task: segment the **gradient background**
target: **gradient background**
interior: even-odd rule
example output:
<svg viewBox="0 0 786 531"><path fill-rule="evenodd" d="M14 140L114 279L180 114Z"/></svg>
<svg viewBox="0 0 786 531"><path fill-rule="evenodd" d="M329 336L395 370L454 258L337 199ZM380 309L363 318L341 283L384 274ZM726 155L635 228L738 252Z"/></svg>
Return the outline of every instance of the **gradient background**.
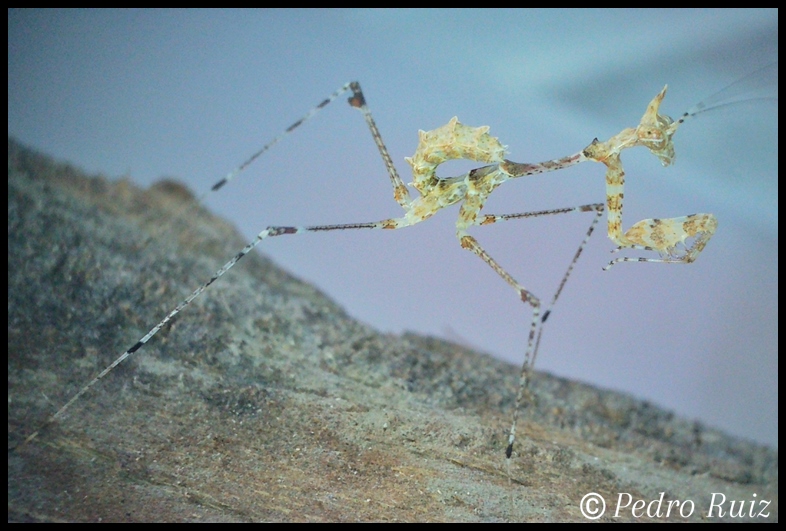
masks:
<svg viewBox="0 0 786 531"><path fill-rule="evenodd" d="M199 194L347 80L360 81L383 136L406 183L411 175L403 158L415 152L418 129L434 129L455 115L468 125L489 125L517 162L533 162L566 155L637 123L647 104L666 82L671 86L661 110L673 116L745 75L777 59L778 10L416 11L8 11L8 132L23 142L96 173L129 177L144 187L165 176L179 178ZM714 212L719 218L719 231L694 265L623 264L603 273L612 245L601 229L591 240L546 328L537 368L632 394L737 435L778 446L778 210L777 103L757 101L705 114L685 125L676 135L677 165L665 169L644 149L623 154L627 177L624 229L643 218ZM353 316L386 332L409 330L448 338L520 364L530 315L512 291L480 259L460 249L454 235L454 207L419 226L391 232L348 232L273 239L260 247L279 264L325 291ZM214 211L231 219L249 239L267 225L360 222L399 216L386 172L360 114L346 105L343 96L206 203ZM590 215L570 215L476 229L472 234L522 283L548 302L590 221ZM487 213L520 212L604 201L603 166L589 164L504 185L489 200ZM473 165L454 161L440 168L440 175L456 175Z"/></svg>

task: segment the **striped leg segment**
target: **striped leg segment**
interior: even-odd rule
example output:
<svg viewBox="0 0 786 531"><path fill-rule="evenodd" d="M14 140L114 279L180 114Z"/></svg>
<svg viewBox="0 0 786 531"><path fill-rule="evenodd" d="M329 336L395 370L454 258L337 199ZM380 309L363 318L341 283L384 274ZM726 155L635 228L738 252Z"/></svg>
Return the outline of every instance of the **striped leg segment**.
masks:
<svg viewBox="0 0 786 531"><path fill-rule="evenodd" d="M516 291L521 300L532 307L532 318L525 355L520 374L519 388L516 397L514 413L509 435L506 457L511 459L517 423L522 406L530 403L528 390L530 379L530 374L536 358L543 330L543 325L549 316L552 308L559 297L604 211L604 205L599 203L580 206L523 213L495 215L489 214L478 217L475 225L486 225L504 221L577 212L594 212L595 214L587 231L564 275L546 311L541 315L541 300L522 286L493 259L480 245L476 239L462 231L457 233L461 246L477 255L485 262Z"/></svg>
<svg viewBox="0 0 786 531"><path fill-rule="evenodd" d="M265 239L285 235L304 234L310 232L322 232L340 230L367 229L393 229L402 228L413 224L411 220L404 218L396 218L373 222L301 227L283 226L271 226L262 231L245 247L220 268L212 277L201 285L182 301L145 335L84 386L70 399L47 421L46 426L63 416L69 407L79 399L110 372L142 347L177 315L212 284L234 267L241 259L247 255L261 242ZM25 444L35 438L42 428L32 434L26 439Z"/></svg>

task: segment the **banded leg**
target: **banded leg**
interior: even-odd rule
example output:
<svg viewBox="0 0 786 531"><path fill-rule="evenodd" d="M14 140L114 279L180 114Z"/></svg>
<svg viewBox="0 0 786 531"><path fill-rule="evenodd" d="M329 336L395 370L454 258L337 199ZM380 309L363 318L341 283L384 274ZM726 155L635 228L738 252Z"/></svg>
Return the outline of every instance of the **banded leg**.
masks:
<svg viewBox="0 0 786 531"><path fill-rule="evenodd" d="M515 289L523 302L532 306L532 318L526 351L520 374L519 387L516 398L506 454L507 459L511 459L518 418L525 396L529 397L528 390L531 370L534 365L542 335L543 326L566 283L603 213L605 207L601 202L581 206L524 213L504 214L500 215L488 214L478 217L475 225L487 225L503 221L576 212L595 212L595 215L584 237L568 267L546 311L540 318L541 300L527 290L499 265L480 245L475 238L460 230L457 234L462 247L473 252L488 264L504 280Z"/></svg>
<svg viewBox="0 0 786 531"><path fill-rule="evenodd" d="M222 178L214 183L208 190L200 195L195 203L190 204L191 209L203 203L206 197L211 193L217 192L248 168L252 163L294 131L315 116L318 112L348 91L352 90L352 96L347 99L349 105L361 111L385 165L393 185L395 199L403 208L408 209L411 201L408 190L399 176L368 107L361 88L358 82L348 82L339 88L293 123ZM190 208L186 207L183 211L176 213L175 218L185 215Z"/></svg>
<svg viewBox="0 0 786 531"><path fill-rule="evenodd" d="M412 225L423 220L410 217L394 218L373 222L298 227L290 226L274 226L268 227L262 231L247 245L226 263L208 280L201 285L171 310L166 316L131 347L124 352L75 394L55 413L48 419L44 425L29 436L23 444L30 442L38 435L41 430L64 415L68 408L115 368L140 349L177 315L212 284L234 267L240 260L251 252L259 243L268 238L286 235L302 234L312 232L324 232L338 230L365 229L397 229Z"/></svg>
<svg viewBox="0 0 786 531"><path fill-rule="evenodd" d="M292 124L260 149L253 154L240 165L231 171L223 178L218 181L210 188L210 192L216 192L236 177L258 158L304 123L308 121L322 109L347 91L353 88L354 83L346 83ZM202 202L206 194L199 198L199 202Z"/></svg>
<svg viewBox="0 0 786 531"><path fill-rule="evenodd" d="M349 104L353 107L357 108L362 114L370 130L371 134L383 160L391 180L394 191L394 198L405 210L409 209L411 202L409 191L399 175L395 167L374 120L368 107L364 96L358 82L354 82L349 84L353 92L353 96L349 98Z"/></svg>
<svg viewBox="0 0 786 531"><path fill-rule="evenodd" d="M203 203L209 194L217 192L247 169L251 164L303 124L311 119L322 109L349 90L355 90L356 83L345 83L317 105L313 107L304 115L293 123L231 171L224 177L215 182L209 189L201 194L194 202L190 202L184 207L174 213L173 217L176 221L187 215ZM140 246L144 248L151 241L155 239L166 226L157 226ZM348 101L352 102L354 96ZM360 90L359 85L356 90Z"/></svg>
<svg viewBox="0 0 786 531"><path fill-rule="evenodd" d="M531 361L536 342L536 333L538 329L541 303L539 298L527 290L510 275L480 246L475 238L466 234L459 237L462 248L469 250L477 255L493 269L500 276L517 291L522 301L532 307L532 317L525 356L520 377L519 387L516 397L514 416L509 436L508 445L506 449L506 459L511 458L519 409L529 385L531 365Z"/></svg>
<svg viewBox="0 0 786 531"><path fill-rule="evenodd" d="M478 218L477 225L486 225L509 220L544 216L577 212L588 212L592 211L596 213L596 217L592 220L584 239L579 246L548 308L543 317L542 322L545 322L550 314L551 309L554 305L559 297L571 273L604 212L604 205L601 203L595 203L581 206L524 213L505 214L499 215L487 214Z"/></svg>
<svg viewBox="0 0 786 531"><path fill-rule="evenodd" d="M272 140L252 155L245 161L212 186L210 192L216 192L233 179L258 158L304 123L309 120L323 108L348 91L352 90L352 96L348 98L348 103L362 113L377 147L384 162L394 188L394 196L397 202L404 208L408 208L410 201L409 192L397 172L366 102L363 92L358 82L351 82L345 84L292 124ZM207 193L198 199L200 204Z"/></svg>

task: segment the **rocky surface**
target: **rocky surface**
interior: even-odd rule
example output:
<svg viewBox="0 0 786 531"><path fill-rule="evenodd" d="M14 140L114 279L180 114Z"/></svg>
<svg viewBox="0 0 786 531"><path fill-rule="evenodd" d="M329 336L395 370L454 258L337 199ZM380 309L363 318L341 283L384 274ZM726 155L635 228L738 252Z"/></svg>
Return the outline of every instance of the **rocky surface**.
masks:
<svg viewBox="0 0 786 531"><path fill-rule="evenodd" d="M190 191L175 182L163 182L146 191L125 182L90 176L8 140L8 520L22 521L581 521L580 500L590 491L602 495L608 507L600 521L651 520L632 516L630 508L612 514L620 492L648 502L663 497L660 520L683 521L676 506L665 516L668 500L696 504L688 520L778 520L778 451L728 437L637 400L540 373L532 386L538 401L521 427L509 472L503 457L519 369L476 352L431 337L384 335L349 318L335 303L256 253L248 256L134 355L75 403L61 420L45 427L29 444L23 442L76 391L124 351L244 245L232 227L195 205ZM713 493L725 495L724 515L708 514ZM744 519L729 515L730 500L745 501ZM764 508L760 500L770 501L767 518L750 517Z"/></svg>

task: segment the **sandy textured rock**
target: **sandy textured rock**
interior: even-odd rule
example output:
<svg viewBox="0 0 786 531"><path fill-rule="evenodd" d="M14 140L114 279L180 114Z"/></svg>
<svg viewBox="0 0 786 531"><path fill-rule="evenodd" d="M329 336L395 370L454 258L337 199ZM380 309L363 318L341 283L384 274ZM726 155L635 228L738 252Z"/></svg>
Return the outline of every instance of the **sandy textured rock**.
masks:
<svg viewBox="0 0 786 531"><path fill-rule="evenodd" d="M63 420L48 427L28 445L21 443L81 386L136 341L167 312L244 245L231 226L194 205L190 192L170 181L143 192L127 182L91 177L9 141L8 222L8 520L81 521L396 521L560 521L583 520L578 503L587 492L599 492L611 507L621 491L642 499L692 500L697 505L690 520L706 519L712 492L723 493L728 500L770 500L768 521L777 521L778 452L725 436L637 400L539 373L534 383L537 405L521 428L509 479L503 458L518 369L462 347L428 337L383 335L349 318L335 303L256 254L247 257L146 345L75 404ZM615 519L608 510L601 520L635 520L627 510Z"/></svg>

